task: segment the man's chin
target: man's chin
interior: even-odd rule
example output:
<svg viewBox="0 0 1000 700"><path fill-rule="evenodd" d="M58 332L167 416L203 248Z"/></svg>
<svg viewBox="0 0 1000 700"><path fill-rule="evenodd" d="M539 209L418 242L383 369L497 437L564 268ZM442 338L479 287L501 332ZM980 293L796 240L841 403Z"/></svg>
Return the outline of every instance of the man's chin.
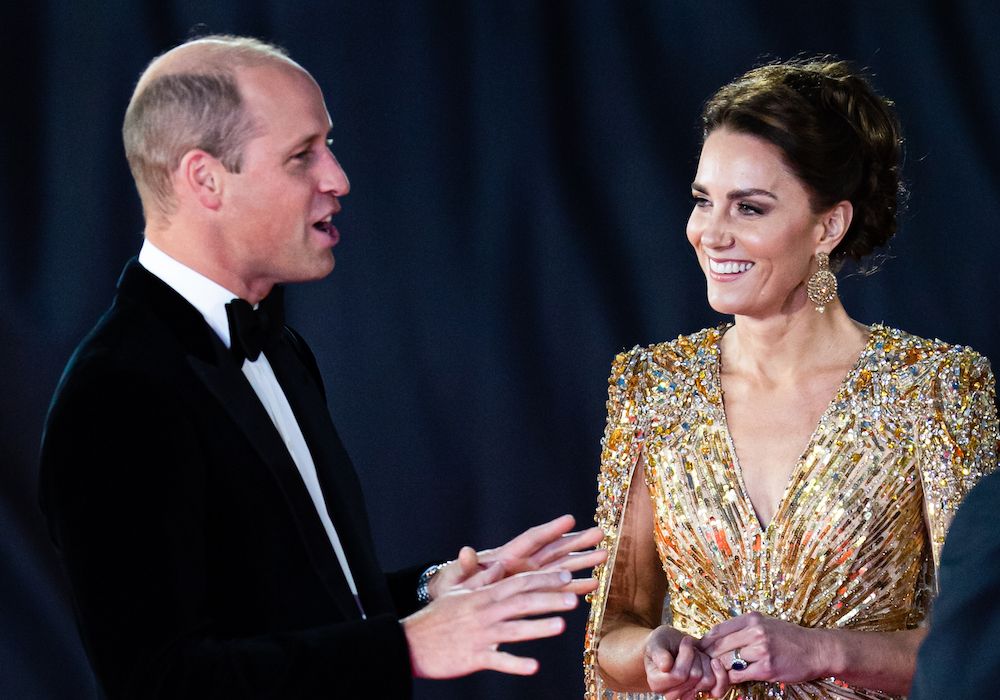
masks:
<svg viewBox="0 0 1000 700"><path fill-rule="evenodd" d="M311 260L309 265L299 265L294 269L285 270L284 274L279 275L280 284L294 284L321 280L329 275L335 267L335 260L332 254L327 254L321 257Z"/></svg>
<svg viewBox="0 0 1000 700"><path fill-rule="evenodd" d="M302 281L314 281L322 279L329 275L335 267L336 261L332 251L326 251L326 254L319 265L313 270L313 274Z"/></svg>

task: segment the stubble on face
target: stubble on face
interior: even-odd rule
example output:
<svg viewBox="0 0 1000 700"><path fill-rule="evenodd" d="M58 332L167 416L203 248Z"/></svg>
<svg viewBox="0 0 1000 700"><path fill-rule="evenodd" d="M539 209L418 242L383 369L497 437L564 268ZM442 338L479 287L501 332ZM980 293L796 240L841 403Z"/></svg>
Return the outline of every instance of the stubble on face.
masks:
<svg viewBox="0 0 1000 700"><path fill-rule="evenodd" d="M245 145L240 172L228 175L225 226L234 249L233 256L248 287L257 290L279 283L319 279L330 273L334 266L333 249L336 229L317 227L340 209L336 194L323 190L321 183L330 165L318 160L331 157L324 142L331 123L319 88L306 72L286 65L268 65L238 70L237 77L246 105L258 126L259 133Z"/></svg>

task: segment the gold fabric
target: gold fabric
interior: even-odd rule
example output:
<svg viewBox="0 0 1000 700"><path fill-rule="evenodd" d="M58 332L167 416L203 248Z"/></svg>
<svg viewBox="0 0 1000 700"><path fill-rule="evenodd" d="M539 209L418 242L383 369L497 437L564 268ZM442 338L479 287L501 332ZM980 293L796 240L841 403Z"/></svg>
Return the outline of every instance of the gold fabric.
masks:
<svg viewBox="0 0 1000 700"><path fill-rule="evenodd" d="M755 611L808 627L887 631L917 627L924 617L947 527L962 498L981 476L996 467L998 440L994 379L987 360L968 348L926 340L878 325L872 327L869 342L820 420L793 473L773 520L763 529L748 497L726 424L720 381L719 339L726 329L710 329L666 343L635 349L616 357L609 382L608 421L603 441L596 522L605 529L609 560L595 571L600 584L591 601L584 656L586 698L658 698L657 694L614 693L604 687L595 663L616 558L619 528L631 484L646 484L654 511L654 537L668 587L666 617L674 627L697 637L733 616ZM745 683L730 690L726 700L776 698L887 699L888 695L830 678L802 684Z"/></svg>

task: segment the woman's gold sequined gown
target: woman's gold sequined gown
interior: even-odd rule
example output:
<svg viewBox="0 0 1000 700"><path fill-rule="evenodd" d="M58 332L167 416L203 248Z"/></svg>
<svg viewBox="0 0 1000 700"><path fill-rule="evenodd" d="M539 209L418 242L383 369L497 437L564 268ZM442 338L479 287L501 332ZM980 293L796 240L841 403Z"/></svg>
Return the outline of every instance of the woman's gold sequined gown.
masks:
<svg viewBox="0 0 1000 700"><path fill-rule="evenodd" d="M994 382L988 361L968 348L926 340L881 326L873 326L867 346L828 407L797 464L773 520L762 529L743 483L726 423L719 377L719 339L725 329L712 329L617 356L610 380L607 429L604 435L596 520L607 532L608 563L595 570L600 586L592 596L584 660L587 699L658 697L654 694L615 694L605 688L594 664L619 545L617 536L631 484L646 485L653 501L655 542L667 581L669 608L664 612L673 626L698 638L727 618L755 611L808 627L892 631L920 624L948 523L964 495L981 476L995 467L998 441ZM879 691L855 688L832 678L801 684L745 683L730 690L726 700L769 698L889 698Z"/></svg>

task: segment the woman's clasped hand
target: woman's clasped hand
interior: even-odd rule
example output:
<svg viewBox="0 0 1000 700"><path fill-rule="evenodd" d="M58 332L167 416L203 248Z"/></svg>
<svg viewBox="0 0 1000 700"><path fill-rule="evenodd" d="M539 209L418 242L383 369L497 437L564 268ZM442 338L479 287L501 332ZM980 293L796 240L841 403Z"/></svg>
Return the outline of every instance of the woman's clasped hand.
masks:
<svg viewBox="0 0 1000 700"><path fill-rule="evenodd" d="M738 616L717 625L699 640L667 625L662 625L649 633L644 652L647 681L651 690L661 693L668 700L687 700L691 698L722 698L731 685L752 681L797 683L832 674L831 661L834 655L828 647L824 630L804 627L753 612Z"/></svg>

